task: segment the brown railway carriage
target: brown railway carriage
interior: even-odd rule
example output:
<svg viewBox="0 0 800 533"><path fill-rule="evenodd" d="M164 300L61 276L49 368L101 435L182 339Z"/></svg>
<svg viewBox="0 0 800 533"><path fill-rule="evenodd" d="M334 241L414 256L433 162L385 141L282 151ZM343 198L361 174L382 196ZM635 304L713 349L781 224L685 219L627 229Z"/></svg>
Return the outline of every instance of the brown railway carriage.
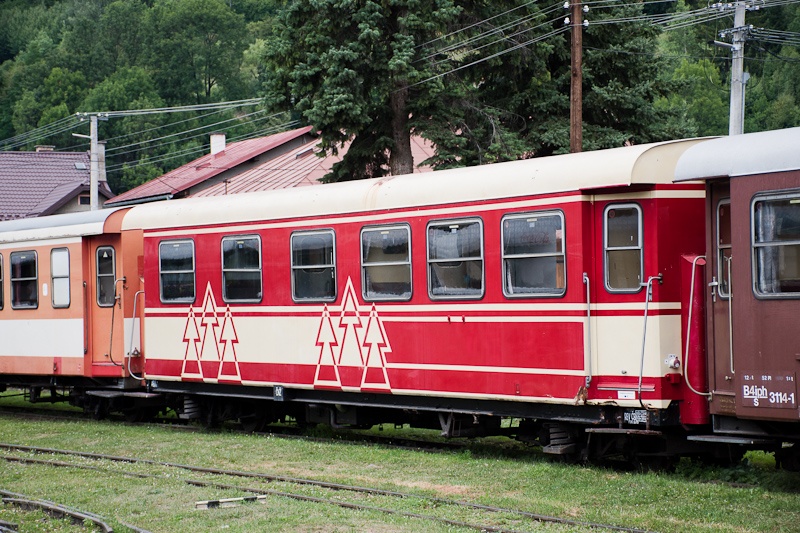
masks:
<svg viewBox="0 0 800 533"><path fill-rule="evenodd" d="M677 181L703 179L707 185L707 247L708 265L706 272L707 340L709 383L709 404L717 437L748 442L758 438L782 435L795 441L800 437L800 416L797 381L800 370L800 345L796 329L800 323L800 127L717 139L687 150L676 167Z"/></svg>

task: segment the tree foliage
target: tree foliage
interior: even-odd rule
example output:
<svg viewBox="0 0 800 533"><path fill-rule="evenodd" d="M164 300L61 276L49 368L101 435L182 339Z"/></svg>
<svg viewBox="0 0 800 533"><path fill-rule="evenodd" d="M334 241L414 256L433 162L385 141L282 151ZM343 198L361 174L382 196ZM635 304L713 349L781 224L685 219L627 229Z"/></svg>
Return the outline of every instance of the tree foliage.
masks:
<svg viewBox="0 0 800 533"><path fill-rule="evenodd" d="M80 112L144 109L261 97L274 111L287 112L320 131L323 147L332 153L348 145L347 155L328 178L335 181L411 171L409 135L421 135L435 143L436 152L428 162L439 169L567 152L569 145L570 34L561 7L520 0L121 0L6 0L0 4L0 139L7 139ZM731 25L731 18L665 30L640 17L660 13L688 13L708 6L699 0L680 0L674 3L592 4L583 36L583 122L584 150L698 135L720 135L728 131L730 52L705 44ZM108 140L109 180L118 193L198 157L208 128L218 123L235 124L239 135L268 131L271 122L239 119L232 111L206 114L128 116L101 123L100 137ZM762 39L754 30L746 45L746 69L751 76L746 92L746 132L800 125L800 52L790 39ZM800 7L789 4L747 13L747 23L791 37L800 33ZM68 131L45 140L61 149L87 149ZM201 131L178 144L179 131Z"/></svg>
<svg viewBox="0 0 800 533"><path fill-rule="evenodd" d="M245 23L264 24L265 20L255 20L274 12L280 0L107 0L88 2L81 0L10 1L0 6L0 139L10 138L79 112L91 112L154 108L256 97L259 82L241 68L248 45L256 41ZM177 146L174 141L146 142L157 137L170 138L174 133L234 118L233 112L175 117L148 115L115 119L100 123L100 137L117 141L107 146L110 186L119 193L198 156L199 143ZM60 149L87 149L67 132L46 140ZM260 127L243 120L238 133L249 133ZM131 147L118 150L113 144Z"/></svg>
<svg viewBox="0 0 800 533"><path fill-rule="evenodd" d="M412 172L409 133L414 123L408 118L429 115L434 96L441 86L437 84L414 85L430 76L426 63L420 61L421 51L418 45L436 36L460 10L451 0L424 2L417 0L374 1L370 0L301 0L293 2L280 14L273 38L268 43L265 58L270 75L266 81L266 98L274 108L293 107L321 132L322 147L335 152L344 144L353 141L347 157L334 171L336 180L381 175L387 162L395 173Z"/></svg>
<svg viewBox="0 0 800 533"><path fill-rule="evenodd" d="M284 12L265 58L272 76L267 81L267 100L274 106L293 105L322 135L325 148L334 149L352 140L352 147L331 179L349 179L408 169L408 159L401 168L393 160L410 157L403 145L413 132L433 141L438 151L429 162L438 168L478 164L565 152L569 145L569 98L570 76L569 33L563 31L562 17L531 2L465 0L441 1L423 8L415 1L329 0L297 0ZM657 107L654 102L665 95L668 84L660 83L659 73L665 62L655 57L658 29L649 23L590 25L585 35L584 106L585 148L594 149L664 139L689 133L669 107ZM617 7L596 15L597 20L628 18L642 13L642 4ZM350 24L331 24L350 11Z"/></svg>

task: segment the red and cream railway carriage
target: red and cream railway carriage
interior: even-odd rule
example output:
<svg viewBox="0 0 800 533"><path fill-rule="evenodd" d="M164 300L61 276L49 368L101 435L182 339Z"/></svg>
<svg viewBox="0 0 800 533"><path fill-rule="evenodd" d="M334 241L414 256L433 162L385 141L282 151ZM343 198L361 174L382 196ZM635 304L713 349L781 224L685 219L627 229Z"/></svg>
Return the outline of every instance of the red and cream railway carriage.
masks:
<svg viewBox="0 0 800 533"><path fill-rule="evenodd" d="M72 401L92 407L107 406L109 398L121 396L122 391L142 388L142 377L132 377L143 370L139 349L138 321L135 329L133 322L134 303L140 289L141 234L121 232L120 225L127 210L104 210L11 221L0 223L0 372L4 384L30 387L35 400L41 388L68 388L74 396ZM91 390L94 400L84 395Z"/></svg>
<svg viewBox="0 0 800 533"><path fill-rule="evenodd" d="M237 417L256 425L289 414L310 422L358 425L388 420L440 426L449 435L498 431L503 416L524 419L512 432L539 438L549 453L606 454L632 434L642 435L655 454L663 451L673 427L708 423L706 399L692 392L683 376L683 323L688 319L689 287L704 248L704 186L696 183L673 184L675 162L687 148L704 141L685 140L413 175L289 190L144 205L131 209L122 221L122 234L143 235L146 375L154 391L189 398L181 408L210 422ZM695 387L704 390L704 365L696 365ZM703 358L701 340L690 344L693 357Z"/></svg>

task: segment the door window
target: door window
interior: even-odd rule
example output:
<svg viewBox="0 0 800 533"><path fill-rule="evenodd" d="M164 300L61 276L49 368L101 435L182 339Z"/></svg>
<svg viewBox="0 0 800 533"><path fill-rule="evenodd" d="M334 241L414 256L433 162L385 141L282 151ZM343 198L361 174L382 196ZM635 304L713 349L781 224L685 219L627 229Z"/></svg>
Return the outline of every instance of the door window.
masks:
<svg viewBox="0 0 800 533"><path fill-rule="evenodd" d="M719 285L717 287L718 295L723 298L728 298L730 294L731 254L731 208L730 199L724 199L719 202L717 209L717 231L716 235L717 243L717 277Z"/></svg>
<svg viewBox="0 0 800 533"><path fill-rule="evenodd" d="M642 213L641 208L635 204L616 204L607 206L604 212L605 285L609 292L638 292L641 288L643 272Z"/></svg>
<svg viewBox="0 0 800 533"><path fill-rule="evenodd" d="M109 246L98 247L96 254L97 260L97 277L96 281L97 291L97 304L101 307L110 307L114 305L116 297L115 290L116 269L115 254L114 248Z"/></svg>

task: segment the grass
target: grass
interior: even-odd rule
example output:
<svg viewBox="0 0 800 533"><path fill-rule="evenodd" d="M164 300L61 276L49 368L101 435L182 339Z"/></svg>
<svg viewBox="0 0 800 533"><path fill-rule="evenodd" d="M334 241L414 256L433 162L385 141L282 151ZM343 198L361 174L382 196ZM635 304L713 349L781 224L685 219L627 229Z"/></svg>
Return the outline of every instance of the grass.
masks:
<svg viewBox="0 0 800 533"><path fill-rule="evenodd" d="M480 445L461 452L432 453L342 441L297 440L229 432L183 432L153 425L135 426L103 421L26 421L0 415L0 442L41 447L68 449L321 480L531 511L539 514L667 532L702 531L800 531L800 474L776 471L771 456L750 453L742 466L726 469L705 467L683 460L674 474L622 472L602 468L554 463L533 452L502 446ZM124 522L156 532L211 531L317 531L321 532L468 531L439 523L271 496L263 503L248 503L229 509L195 510L196 501L249 495L238 490L189 486L181 479L195 478L241 486L256 486L258 481L204 476L174 469L103 463L104 472L16 463L0 460L0 488L100 515L118 531L125 531ZM491 520L510 529L568 531L586 529L547 525L476 511L465 511L418 498L403 499L334 493L311 487L289 487L273 483L262 487L354 501L370 506L398 508L409 513L436 514L461 521L486 523ZM24 531L75 531L74 526L39 517L26 521ZM121 474L121 470L158 473L159 479L141 479ZM22 523L18 518L6 518L10 508L0 506L0 520ZM58 456L51 459L94 464L98 462Z"/></svg>

